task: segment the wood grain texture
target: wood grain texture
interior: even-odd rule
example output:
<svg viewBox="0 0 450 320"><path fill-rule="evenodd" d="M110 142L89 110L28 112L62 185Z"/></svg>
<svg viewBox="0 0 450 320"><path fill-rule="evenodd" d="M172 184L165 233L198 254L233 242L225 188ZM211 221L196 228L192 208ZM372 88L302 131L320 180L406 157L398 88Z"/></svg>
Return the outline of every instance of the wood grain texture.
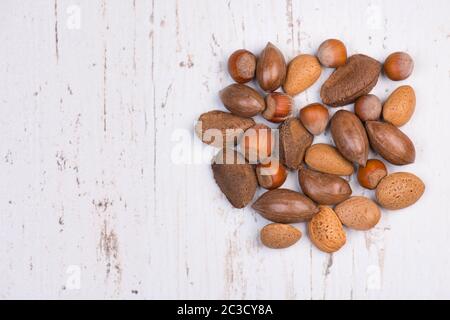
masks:
<svg viewBox="0 0 450 320"><path fill-rule="evenodd" d="M445 164L450 154L446 146L450 138L448 96L450 81L450 26L448 1L317 1L97 0L5 1L0 4L0 95L0 161L0 298L168 298L307 299L450 298L450 248L448 186L450 175ZM268 223L249 208L238 210L231 207L214 182L208 160L213 148L201 146L193 134L193 124L201 113L214 109L225 110L216 93L232 81L226 70L226 58L236 49L243 47L258 54L269 40L277 45L289 60L299 53L313 53L323 40L332 37L343 39L350 53L365 53L382 61L392 51L406 50L415 58L415 69L410 79L395 83L382 77L373 91L383 100L400 84L411 84L417 93L417 108L412 120L402 128L416 144L416 163L400 169L413 171L428 185L424 197L413 207L396 212L383 211L383 217L376 228L367 232L347 231L348 244L333 256L319 252L305 236L294 246L280 251L264 248L258 240L258 230ZM204 152L203 162L173 161L174 148L181 143L199 148ZM325 69L318 82L296 98L296 108L319 101L319 87L332 71ZM299 190L296 175L292 173L283 187ZM361 190L352 177L353 192L373 198L373 192ZM181 141L173 133L190 132L190 139ZM315 143L332 141L328 135L315 139ZM388 166L391 172L401 168ZM304 234L304 224L297 224Z"/></svg>

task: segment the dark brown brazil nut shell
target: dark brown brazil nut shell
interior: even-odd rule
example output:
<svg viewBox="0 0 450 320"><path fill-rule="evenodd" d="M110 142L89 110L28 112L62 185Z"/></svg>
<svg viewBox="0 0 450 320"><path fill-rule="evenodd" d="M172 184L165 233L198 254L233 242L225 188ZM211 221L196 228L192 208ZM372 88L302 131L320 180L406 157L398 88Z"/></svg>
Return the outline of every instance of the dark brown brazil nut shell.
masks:
<svg viewBox="0 0 450 320"><path fill-rule="evenodd" d="M366 121L366 127L372 148L382 156L386 160L395 165L404 165L413 163L415 160L415 148L413 143L406 134L405 134L399 129L393 125L388 123L377 121Z"/></svg>
<svg viewBox="0 0 450 320"><path fill-rule="evenodd" d="M361 121L354 113L344 110L340 110L335 113L331 120L330 128L333 139L337 148L344 157L351 162L355 162L364 167L368 159L369 145L367 134Z"/></svg>
<svg viewBox="0 0 450 320"><path fill-rule="evenodd" d="M313 137L305 128L298 118L287 118L279 127L279 140L280 144L279 148L281 162L290 169L298 169L302 164L306 149L312 144Z"/></svg>
<svg viewBox="0 0 450 320"><path fill-rule="evenodd" d="M254 168L251 164L246 163L245 159L241 154L234 150L227 150L231 156L232 163L224 163L223 159L230 156L228 155L224 156L226 149L222 149L213 160L212 167L214 178L219 187L233 206L237 208L243 208L252 201L257 187L257 180Z"/></svg>
<svg viewBox="0 0 450 320"><path fill-rule="evenodd" d="M262 216L271 221L281 223L291 223L307 221L311 219L313 215L317 213L319 209L313 201L307 197L297 192L286 189L275 189L267 192L262 195L256 200L252 206L252 208L262 215Z"/></svg>
<svg viewBox="0 0 450 320"><path fill-rule="evenodd" d="M334 107L343 106L352 103L359 97L370 92L377 82L381 71L382 66L381 63L374 59L365 55L357 54L348 58L347 63L335 70L322 86L320 94L324 104Z"/></svg>

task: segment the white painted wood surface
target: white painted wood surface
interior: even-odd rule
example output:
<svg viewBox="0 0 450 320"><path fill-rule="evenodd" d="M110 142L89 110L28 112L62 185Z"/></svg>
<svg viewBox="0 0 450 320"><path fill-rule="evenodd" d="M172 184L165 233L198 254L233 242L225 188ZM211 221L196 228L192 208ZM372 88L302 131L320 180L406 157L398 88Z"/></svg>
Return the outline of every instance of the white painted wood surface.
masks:
<svg viewBox="0 0 450 320"><path fill-rule="evenodd" d="M450 298L450 237L449 172L450 108L448 104L450 88L450 2L444 0L426 1L303 1L111 0L107 1L81 0L24 1L2 0L0 4L0 157L0 298L9 298L234 298L307 299ZM367 53L382 61L391 51L406 50L414 57L416 64L413 76L404 82L414 86L417 93L417 108L413 119L403 129L417 145L417 163L403 168L388 167L392 171L409 170L422 177L427 186L426 194L416 206L397 212L384 212L382 220L374 230L367 232L348 231L348 244L332 257L317 250L305 235L297 245L280 251L263 248L258 240L258 230L267 222L250 209L236 210L230 206L215 184L208 163L173 163L171 153L180 143L173 134L188 129L190 142L203 149L192 135L193 123L201 113L213 109L223 109L216 93L232 81L226 71L226 59L233 50L243 47L258 53L268 40L278 45L289 59L300 53L314 53L320 42L329 37L344 39L350 53ZM326 70L316 85L296 98L296 108L318 100L318 88L331 71ZM383 78L373 91L384 99L398 84ZM285 186L299 190L293 172ZM352 181L355 194L364 192ZM329 137L320 137L314 141L329 141Z"/></svg>

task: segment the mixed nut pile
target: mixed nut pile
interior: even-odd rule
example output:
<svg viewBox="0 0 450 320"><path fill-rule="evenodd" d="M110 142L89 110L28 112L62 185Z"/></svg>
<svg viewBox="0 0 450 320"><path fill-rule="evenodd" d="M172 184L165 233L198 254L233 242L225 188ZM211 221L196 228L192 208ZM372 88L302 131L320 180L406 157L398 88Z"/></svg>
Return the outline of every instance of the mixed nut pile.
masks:
<svg viewBox="0 0 450 320"><path fill-rule="evenodd" d="M348 57L345 45L338 39L328 39L321 44L316 55L300 54L287 64L283 55L277 47L269 42L258 57L244 49L235 51L228 59L229 74L236 81L220 92L221 101L230 112L215 110L202 114L196 125L196 133L203 142L221 148L212 163L213 175L219 187L234 207L243 208L252 201L258 185L268 190L253 203L252 208L272 223L263 228L260 235L262 243L271 248L283 248L293 245L302 237L301 231L289 224L307 221L308 236L317 248L330 253L338 250L346 243L346 233L343 226L358 230L367 230L377 225L381 215L379 206L391 210L405 208L415 203L424 193L425 186L421 179L411 173L399 172L388 174L385 164L377 159L368 159L369 146L385 160L395 165L405 165L415 162L415 148L413 142L399 128L411 119L415 108L415 92L411 86L403 85L394 90L383 105L378 97L369 93L377 83L383 68L385 76L394 81L407 79L412 72L414 63L407 53L397 52L388 56L383 65L369 56L358 54ZM293 116L293 97L308 89L319 79L323 67L336 69L321 86L320 96L323 103L313 103L303 107L297 116ZM351 176L357 166L357 179L362 187L375 190L375 202L364 196L352 196L352 190L347 180L340 176ZM296 191L280 188L288 176L288 170L297 171L299 184L303 194ZM321 143L313 144L314 136L322 134L329 127L335 146ZM259 113L270 122L279 124L278 131L251 119ZM354 103L354 112L339 110L329 119L328 107L339 107ZM259 87L268 94L263 98L260 92L245 84L256 78ZM275 91L281 87L284 92Z"/></svg>

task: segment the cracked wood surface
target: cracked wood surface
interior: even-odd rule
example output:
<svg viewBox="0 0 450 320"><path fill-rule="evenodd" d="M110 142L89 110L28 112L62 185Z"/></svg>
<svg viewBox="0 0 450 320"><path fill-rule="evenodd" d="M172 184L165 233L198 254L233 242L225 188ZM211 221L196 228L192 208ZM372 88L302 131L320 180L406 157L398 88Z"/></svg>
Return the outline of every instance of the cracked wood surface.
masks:
<svg viewBox="0 0 450 320"><path fill-rule="evenodd" d="M0 128L2 136L0 236L0 298L166 298L309 299L450 298L450 279L447 275L450 259L448 226L450 221L447 185L450 175L443 165L448 157L450 108L446 105L450 78L450 26L448 1L358 1L322 1L92 0L17 1L7 0L0 3L1 39L4 45L0 51ZM415 58L416 66L413 76L405 82L414 86L417 94L417 108L412 120L402 128L416 144L417 162L402 168L389 166L390 171L409 170L422 177L427 186L426 194L414 207L397 212L383 212L382 220L373 230L366 232L347 231L347 246L333 255L322 253L312 246L302 224L298 225L304 235L297 245L280 251L263 248L258 239L258 232L267 222L250 209L233 210L215 184L207 160L202 164L172 163L172 153L178 141L171 135L179 129L190 131L190 144L198 143L192 133L194 122L201 113L214 109L224 110L216 93L231 82L225 62L231 52L242 47L257 53L270 41L277 45L289 60L299 53L313 53L323 40L331 37L343 39L350 53L366 53L382 61L391 51L407 50ZM331 71L325 69L318 83L295 99L296 108L319 100L319 88ZM398 84L382 78L373 91L384 100ZM373 197L373 193L359 188L353 177L350 181L355 193ZM284 186L298 191L296 174L292 173ZM331 141L331 136L315 138L315 143Z"/></svg>

